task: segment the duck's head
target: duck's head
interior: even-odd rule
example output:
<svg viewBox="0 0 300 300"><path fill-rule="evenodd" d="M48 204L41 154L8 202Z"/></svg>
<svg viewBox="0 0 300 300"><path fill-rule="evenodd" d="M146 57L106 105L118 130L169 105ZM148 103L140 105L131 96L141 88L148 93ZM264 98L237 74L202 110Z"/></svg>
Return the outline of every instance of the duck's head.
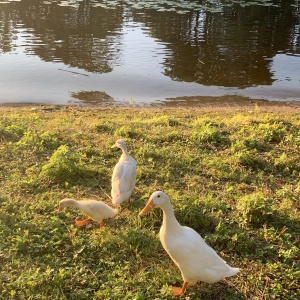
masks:
<svg viewBox="0 0 300 300"><path fill-rule="evenodd" d="M156 207L163 207L166 203L170 202L169 198L168 197L164 192L160 191L155 191L157 192L152 193L146 205L139 214L139 216L142 216L146 214L151 210Z"/></svg>
<svg viewBox="0 0 300 300"><path fill-rule="evenodd" d="M122 148L120 149L126 148L126 142L122 139L118 139L112 147L113 148L117 148L115 147L120 148Z"/></svg>
<svg viewBox="0 0 300 300"><path fill-rule="evenodd" d="M70 206L71 206L71 203L73 199L67 198L64 199L59 202L58 208L58 212L61 212L65 207Z"/></svg>

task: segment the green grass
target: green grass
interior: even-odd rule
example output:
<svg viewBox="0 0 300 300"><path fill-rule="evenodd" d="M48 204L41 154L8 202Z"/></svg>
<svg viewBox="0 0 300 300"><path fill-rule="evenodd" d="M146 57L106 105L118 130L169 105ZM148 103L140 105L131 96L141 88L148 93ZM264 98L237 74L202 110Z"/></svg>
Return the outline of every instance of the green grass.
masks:
<svg viewBox="0 0 300 300"><path fill-rule="evenodd" d="M137 215L153 191L162 189L169 195L180 223L194 228L230 265L242 269L238 275L212 285L203 283L189 287L181 299L252 299L299 299L300 265L299 261L300 205L300 115L298 109L294 111L276 110L269 113L259 108L240 110L137 108L83 108L67 107L58 109L20 107L0 109L0 299L169 299L175 299L169 295L171 285L182 285L181 273L162 248L158 236L158 231L162 221L162 214L159 209L142 218ZM77 209L67 209L57 214L58 201L66 197L98 199L110 204L106 194L110 194L110 181L113 168L121 153L111 147L118 137L127 141L130 154L138 161L138 174L133 203L124 205L120 214L106 222L105 229L99 234L99 224L93 222L90 226L76 228L73 220L83 218ZM75 236L69 237L70 232L76 232Z"/></svg>

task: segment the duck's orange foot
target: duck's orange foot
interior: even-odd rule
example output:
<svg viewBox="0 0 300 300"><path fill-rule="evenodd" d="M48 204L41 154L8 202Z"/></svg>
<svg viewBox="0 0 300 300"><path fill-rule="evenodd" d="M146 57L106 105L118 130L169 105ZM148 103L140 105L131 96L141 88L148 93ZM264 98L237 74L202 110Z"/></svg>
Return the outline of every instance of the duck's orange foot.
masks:
<svg viewBox="0 0 300 300"><path fill-rule="evenodd" d="M99 231L101 232L104 227L104 222L103 220L100 224Z"/></svg>
<svg viewBox="0 0 300 300"><path fill-rule="evenodd" d="M75 222L76 226L82 226L88 223L91 219L92 218L86 218L88 219L80 220L76 220Z"/></svg>
<svg viewBox="0 0 300 300"><path fill-rule="evenodd" d="M182 291L181 287L172 287L171 294L176 296L180 296L182 294L181 289Z"/></svg>
<svg viewBox="0 0 300 300"><path fill-rule="evenodd" d="M188 282L184 282L182 288L178 287L172 287L172 289L171 294L177 296L178 296L182 295L185 291L188 284Z"/></svg>

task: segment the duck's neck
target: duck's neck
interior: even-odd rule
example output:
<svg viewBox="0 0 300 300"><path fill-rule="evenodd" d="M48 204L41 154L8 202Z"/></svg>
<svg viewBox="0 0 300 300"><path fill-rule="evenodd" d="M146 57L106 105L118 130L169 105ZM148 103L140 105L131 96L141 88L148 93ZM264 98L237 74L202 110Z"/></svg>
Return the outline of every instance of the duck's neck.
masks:
<svg viewBox="0 0 300 300"><path fill-rule="evenodd" d="M163 214L163 223L162 227L163 227L165 231L170 232L176 232L181 229L181 226L177 220L175 216L173 207L172 207L171 203L168 203L168 204L163 207L162 206Z"/></svg>
<svg viewBox="0 0 300 300"><path fill-rule="evenodd" d="M64 203L66 207L73 206L77 207L78 209L78 201L74 199L68 199L63 201L66 203Z"/></svg>
<svg viewBox="0 0 300 300"><path fill-rule="evenodd" d="M122 150L122 154L120 160L128 160L129 156L128 152L127 147L122 147L121 150Z"/></svg>

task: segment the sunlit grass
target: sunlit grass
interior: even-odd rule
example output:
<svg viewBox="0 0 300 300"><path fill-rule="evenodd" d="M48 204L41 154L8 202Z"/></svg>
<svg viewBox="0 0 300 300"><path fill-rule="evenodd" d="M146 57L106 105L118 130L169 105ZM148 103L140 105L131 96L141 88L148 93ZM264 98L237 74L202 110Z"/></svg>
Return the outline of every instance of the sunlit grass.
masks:
<svg viewBox="0 0 300 300"><path fill-rule="evenodd" d="M144 108L41 108L20 107L0 109L0 299L173 299L169 294L171 285L182 285L181 273L164 251L158 239L158 231L162 221L161 211L157 210L142 218L138 214L153 190L162 189L170 196L179 222L193 228L231 265L242 269L238 275L212 285L202 283L189 287L182 299L299 299L299 243L300 221L299 207L300 185L300 116L298 110L288 111L265 112L258 107L242 110L219 110ZM99 234L96 222L77 229L73 220L82 218L80 211L73 209L57 213L58 201L65 197L98 199L110 204L110 180L113 168L121 153L111 148L117 138L125 138L130 153L138 162L137 185L133 195L135 202L125 205L115 219L107 220L104 230Z"/></svg>

